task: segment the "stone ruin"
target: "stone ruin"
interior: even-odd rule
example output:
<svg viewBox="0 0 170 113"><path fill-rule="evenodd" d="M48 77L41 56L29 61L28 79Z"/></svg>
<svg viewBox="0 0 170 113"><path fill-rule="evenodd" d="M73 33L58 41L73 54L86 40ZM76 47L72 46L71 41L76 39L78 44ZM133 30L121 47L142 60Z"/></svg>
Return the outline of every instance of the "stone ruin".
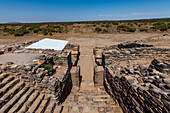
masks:
<svg viewBox="0 0 170 113"><path fill-rule="evenodd" d="M94 75L94 81L101 81L99 82L95 82L96 85L104 85L107 92L122 108L123 112L128 113L144 113L142 112L151 113L169 113L170 109L170 79L170 49L166 48L159 48L152 45L143 44L134 42L127 42L124 43L107 47L94 47L93 52L95 57L95 61L97 65L95 68L95 70L97 74ZM96 69L100 68L100 70L96 70ZM104 77L98 77L102 75ZM102 80L103 84L100 84Z"/></svg>
<svg viewBox="0 0 170 113"><path fill-rule="evenodd" d="M94 73L93 80L95 88L100 88L99 92L90 92L89 94L94 93L102 97L97 101L89 100L90 103L98 105L98 102L103 99L107 99L110 101L104 101L106 105L112 106L118 113L122 112L129 113L151 113L169 113L170 109L170 102L169 98L170 94L170 49L155 47L154 46L136 42L126 42L124 43L107 47L95 47L93 50L95 61ZM76 87L80 88L81 81L80 78L80 66L77 66L80 54L79 49L79 45L73 44L67 44L63 51L35 49L25 49L25 47L38 41L30 41L19 44L0 46L0 57L9 54L18 56L24 54L27 60L27 55L35 55L29 63L18 64L15 62L0 63L0 113L10 112L9 113L17 112L22 113L27 112L29 113L34 112L38 112L48 113L55 112L57 113L62 112L63 108L62 104L70 93L70 92L75 93L72 89ZM73 95L74 99L70 101L84 102L90 98L86 96L82 97L82 93L77 92L77 97ZM112 108L104 106L105 108L98 106L101 111L112 111ZM108 96L103 96L99 93L105 94L106 90ZM78 100L78 97L82 98L85 100ZM88 94L86 91L83 95ZM112 97L112 101L108 98ZM64 104L68 105L71 103L66 103ZM104 103L100 103L101 106Z"/></svg>
<svg viewBox="0 0 170 113"><path fill-rule="evenodd" d="M0 113L9 112L45 112L49 113L55 110L57 112L61 111L62 107L60 104L64 101L71 91L72 86L79 86L77 80L80 75L80 70L77 64L80 54L79 49L79 45L67 44L63 51L47 50L43 50L25 49L25 47L38 41L29 41L20 44L16 44L10 45L0 46L0 55L4 55L9 53L11 54L17 54L19 55L24 53L28 55L31 54L37 54L38 56L37 58L32 60L29 64L18 65L11 61L4 64L0 64L0 99L1 97L0 104Z"/></svg>

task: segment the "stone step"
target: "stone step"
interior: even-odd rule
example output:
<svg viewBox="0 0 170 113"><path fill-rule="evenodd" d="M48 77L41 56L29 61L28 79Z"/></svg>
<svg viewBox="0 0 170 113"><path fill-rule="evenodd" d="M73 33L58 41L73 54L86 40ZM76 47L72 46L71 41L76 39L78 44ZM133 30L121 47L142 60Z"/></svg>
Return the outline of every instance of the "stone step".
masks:
<svg viewBox="0 0 170 113"><path fill-rule="evenodd" d="M43 113L47 107L51 97L47 97L43 100L42 101L40 105L36 111L35 113Z"/></svg>
<svg viewBox="0 0 170 113"><path fill-rule="evenodd" d="M18 112L19 113L25 113L36 99L39 95L39 93L40 92L36 91L32 93L29 97L27 101L26 101Z"/></svg>
<svg viewBox="0 0 170 113"><path fill-rule="evenodd" d="M86 105L84 106L64 106L63 109L62 113L121 113L122 111L122 109L118 106L109 107L95 106L90 106Z"/></svg>
<svg viewBox="0 0 170 113"><path fill-rule="evenodd" d="M0 102L1 102L0 107L0 108L5 104L17 93L19 93L17 92L25 86L25 83L21 82L17 84L11 89L11 90L4 95L3 94L2 98L0 98L1 101Z"/></svg>
<svg viewBox="0 0 170 113"><path fill-rule="evenodd" d="M14 79L13 81L6 85L1 89L0 90L0 97L1 97L11 89L21 80L19 79Z"/></svg>
<svg viewBox="0 0 170 113"><path fill-rule="evenodd" d="M1 74L0 75L0 82L2 82L4 78L5 78L10 75L7 73L3 73Z"/></svg>
<svg viewBox="0 0 170 113"><path fill-rule="evenodd" d="M44 94L40 94L38 97L31 106L28 111L28 113L36 112L36 111L44 98L45 95Z"/></svg>
<svg viewBox="0 0 170 113"><path fill-rule="evenodd" d="M9 76L5 78L0 84L0 89L4 87L7 83L11 82L14 78L13 76Z"/></svg>
<svg viewBox="0 0 170 113"><path fill-rule="evenodd" d="M28 91L29 87L24 87L24 89L20 90L9 102L0 109L0 113L5 113L9 111L12 106L16 103L17 103L17 102L22 96L23 95Z"/></svg>
<svg viewBox="0 0 170 113"><path fill-rule="evenodd" d="M56 101L55 100L51 100L53 101L50 101L48 106L47 107L45 111L45 113L52 113L56 105Z"/></svg>
<svg viewBox="0 0 170 113"><path fill-rule="evenodd" d="M34 88L33 90L32 88L28 90L20 99L9 111L9 113L12 113L17 112L28 99L30 95L34 92Z"/></svg>

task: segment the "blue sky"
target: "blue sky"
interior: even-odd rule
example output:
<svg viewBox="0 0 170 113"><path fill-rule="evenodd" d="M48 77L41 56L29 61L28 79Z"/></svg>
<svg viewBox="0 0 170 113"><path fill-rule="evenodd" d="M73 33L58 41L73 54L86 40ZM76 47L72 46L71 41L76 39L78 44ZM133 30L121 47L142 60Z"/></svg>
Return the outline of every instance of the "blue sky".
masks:
<svg viewBox="0 0 170 113"><path fill-rule="evenodd" d="M114 20L131 19L152 18L159 18L170 17L170 0L0 0L0 23L7 22L47 22L68 21L81 21L102 20Z"/></svg>

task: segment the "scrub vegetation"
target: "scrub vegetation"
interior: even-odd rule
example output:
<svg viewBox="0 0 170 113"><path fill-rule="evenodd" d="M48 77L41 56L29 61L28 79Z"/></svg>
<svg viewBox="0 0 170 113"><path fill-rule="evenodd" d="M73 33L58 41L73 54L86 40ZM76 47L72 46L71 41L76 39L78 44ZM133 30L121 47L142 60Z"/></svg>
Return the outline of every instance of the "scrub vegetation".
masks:
<svg viewBox="0 0 170 113"><path fill-rule="evenodd" d="M80 33L103 33L117 33L115 32L123 33L127 33L146 32L169 32L170 30L170 18L165 18L163 19L150 19L138 20L134 20L114 21L98 21L78 22L71 22L45 23L27 23L7 24L0 24L0 31L2 31L2 34L9 35L20 36L36 34L48 35L51 36L58 33L67 33L71 32Z"/></svg>

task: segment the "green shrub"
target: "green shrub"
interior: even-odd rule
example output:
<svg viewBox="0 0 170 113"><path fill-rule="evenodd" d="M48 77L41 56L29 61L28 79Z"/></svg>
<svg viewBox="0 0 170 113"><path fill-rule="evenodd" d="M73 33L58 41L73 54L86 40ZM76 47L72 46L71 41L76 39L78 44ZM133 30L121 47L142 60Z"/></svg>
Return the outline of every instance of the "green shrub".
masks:
<svg viewBox="0 0 170 113"><path fill-rule="evenodd" d="M119 25L119 23L117 22L113 22L113 25Z"/></svg>
<svg viewBox="0 0 170 113"><path fill-rule="evenodd" d="M145 32L143 31L147 32L149 30L147 29L141 29L138 31Z"/></svg>
<svg viewBox="0 0 170 113"><path fill-rule="evenodd" d="M29 33L30 32L25 29L18 29L14 32L14 36L24 36L24 35Z"/></svg>
<svg viewBox="0 0 170 113"><path fill-rule="evenodd" d="M160 28L160 31L167 31L168 27L166 26L162 26L162 28Z"/></svg>
<svg viewBox="0 0 170 113"><path fill-rule="evenodd" d="M43 69L50 71L53 67L54 66L50 64L46 64L42 66L45 68Z"/></svg>
<svg viewBox="0 0 170 113"><path fill-rule="evenodd" d="M138 25L138 23L136 22L133 24Z"/></svg>
<svg viewBox="0 0 170 113"><path fill-rule="evenodd" d="M106 25L101 25L101 27L104 27Z"/></svg>
<svg viewBox="0 0 170 113"><path fill-rule="evenodd" d="M37 33L42 30L39 28L34 28L33 31L35 33Z"/></svg>
<svg viewBox="0 0 170 113"><path fill-rule="evenodd" d="M35 28L31 27L29 28L27 29L29 30L33 30Z"/></svg>
<svg viewBox="0 0 170 113"><path fill-rule="evenodd" d="M159 26L163 24L163 23L158 22L158 23L153 24L153 26Z"/></svg>
<svg viewBox="0 0 170 113"><path fill-rule="evenodd" d="M61 33L62 33L62 29L64 28L61 27L57 29L56 32Z"/></svg>
<svg viewBox="0 0 170 113"><path fill-rule="evenodd" d="M48 28L47 31L50 32L55 32L55 29L53 28Z"/></svg>
<svg viewBox="0 0 170 113"><path fill-rule="evenodd" d="M102 31L102 29L98 27L94 30L96 30L98 32Z"/></svg>
<svg viewBox="0 0 170 113"><path fill-rule="evenodd" d="M131 25L131 23L129 21L127 25Z"/></svg>
<svg viewBox="0 0 170 113"><path fill-rule="evenodd" d="M139 24L138 27L141 27L142 25L143 24Z"/></svg>
<svg viewBox="0 0 170 113"><path fill-rule="evenodd" d="M45 30L44 30L41 32L45 35L48 35L48 32Z"/></svg>
<svg viewBox="0 0 170 113"><path fill-rule="evenodd" d="M120 25L120 26L117 27L119 28L123 28L128 27L124 25Z"/></svg>
<svg viewBox="0 0 170 113"><path fill-rule="evenodd" d="M24 32L20 31L15 31L14 34L14 36L23 36L24 34Z"/></svg>
<svg viewBox="0 0 170 113"><path fill-rule="evenodd" d="M133 28L128 27L127 30L129 32L135 32L136 30L137 29Z"/></svg>
<svg viewBox="0 0 170 113"><path fill-rule="evenodd" d="M107 29L103 29L103 33L107 33L109 31Z"/></svg>
<svg viewBox="0 0 170 113"><path fill-rule="evenodd" d="M60 28L61 27L57 25L56 28Z"/></svg>
<svg viewBox="0 0 170 113"><path fill-rule="evenodd" d="M15 29L6 28L6 27L2 30L5 32L7 32L11 34L14 34L15 30Z"/></svg>
<svg viewBox="0 0 170 113"><path fill-rule="evenodd" d="M111 26L108 24L104 27L109 28Z"/></svg>
<svg viewBox="0 0 170 113"><path fill-rule="evenodd" d="M52 36L53 35L52 32L49 32L49 35Z"/></svg>

